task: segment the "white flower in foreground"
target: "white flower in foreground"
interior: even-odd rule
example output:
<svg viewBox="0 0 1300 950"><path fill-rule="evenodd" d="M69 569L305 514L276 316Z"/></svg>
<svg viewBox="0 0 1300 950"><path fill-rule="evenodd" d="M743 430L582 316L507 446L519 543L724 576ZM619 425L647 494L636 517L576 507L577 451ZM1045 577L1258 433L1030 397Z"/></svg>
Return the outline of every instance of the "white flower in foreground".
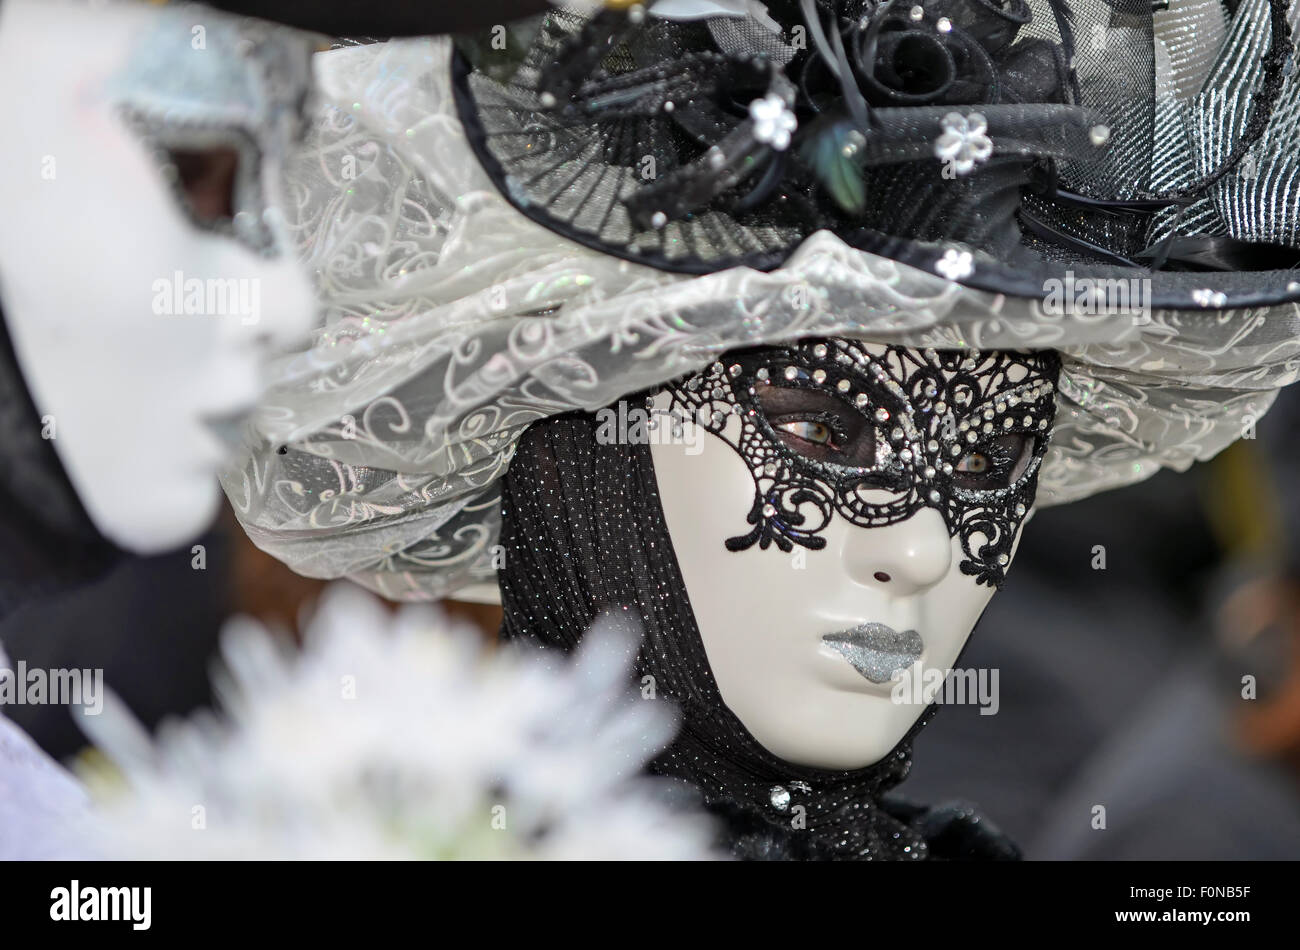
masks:
<svg viewBox="0 0 1300 950"><path fill-rule="evenodd" d="M392 858L687 859L708 857L713 828L706 818L665 804L658 781L640 776L641 768L675 733L675 717L665 703L643 700L626 679L636 643L598 624L574 661L507 649L485 652L478 633L425 605L393 613L361 589L340 583L327 590L306 632L302 654L286 649L253 620L232 621L222 639L226 673L216 681L224 712L165 727L153 743L115 700L89 728L100 750L118 770L92 769L86 778L100 799L108 853L136 858Z"/></svg>
<svg viewBox="0 0 1300 950"><path fill-rule="evenodd" d="M95 855L85 843L87 804L85 792L69 773L52 759L16 724L5 716L4 708L0 705L0 861L25 860L84 860ZM2 646L0 646L0 670L12 670Z"/></svg>

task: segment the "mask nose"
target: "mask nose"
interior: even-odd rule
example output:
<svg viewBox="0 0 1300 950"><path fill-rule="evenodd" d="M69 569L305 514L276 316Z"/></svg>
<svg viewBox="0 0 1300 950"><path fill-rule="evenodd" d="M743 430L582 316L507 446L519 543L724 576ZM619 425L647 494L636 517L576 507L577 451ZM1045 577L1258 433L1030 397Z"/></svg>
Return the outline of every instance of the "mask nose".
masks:
<svg viewBox="0 0 1300 950"><path fill-rule="evenodd" d="M881 588L895 596L903 596L921 591L935 585L948 574L952 563L951 538L941 515L934 508L924 507L904 521L878 528L852 527L846 532L841 551L842 560L853 580L861 585Z"/></svg>
<svg viewBox="0 0 1300 950"><path fill-rule="evenodd" d="M250 254L240 247L239 264L229 265L228 269L239 275L231 292L235 305L229 316L221 321L220 327L225 336L242 350L251 352L263 358L279 352L307 349L311 342L311 334L318 322L318 306L309 281L296 260L286 257L249 262Z"/></svg>

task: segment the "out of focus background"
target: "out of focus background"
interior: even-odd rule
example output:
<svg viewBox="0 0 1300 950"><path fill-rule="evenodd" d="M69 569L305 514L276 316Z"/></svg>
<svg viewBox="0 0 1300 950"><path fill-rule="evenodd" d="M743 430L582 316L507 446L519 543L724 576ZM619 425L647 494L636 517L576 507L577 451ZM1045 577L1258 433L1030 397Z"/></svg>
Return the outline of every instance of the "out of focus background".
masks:
<svg viewBox="0 0 1300 950"><path fill-rule="evenodd" d="M958 666L999 670L998 714L984 717L974 705L944 707L917 740L914 771L899 791L920 803L969 800L1020 843L1029 859L1300 859L1300 496L1300 391L1287 389L1254 434L1209 463L1057 509L1040 510L1030 523L1005 589L994 598ZM221 625L231 614L248 613L296 633L323 584L298 576L253 547L228 512L201 543L207 566L195 570L192 550L128 562L106 578L60 598L23 609L0 624L0 640L13 658L41 668L103 668L106 682L149 726L210 703L209 675ZM5 711L55 757L67 760L86 744L68 709L56 706L9 706ZM500 617L496 608L450 603L493 639Z"/></svg>

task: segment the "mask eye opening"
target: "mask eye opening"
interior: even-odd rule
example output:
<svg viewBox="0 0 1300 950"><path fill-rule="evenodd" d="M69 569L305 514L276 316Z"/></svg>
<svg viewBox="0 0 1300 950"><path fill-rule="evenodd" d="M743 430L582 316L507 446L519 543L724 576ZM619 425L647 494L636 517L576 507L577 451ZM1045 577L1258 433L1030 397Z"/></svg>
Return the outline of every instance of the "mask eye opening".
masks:
<svg viewBox="0 0 1300 950"><path fill-rule="evenodd" d="M123 106L121 112L128 128L146 146L181 211L197 229L233 238L264 257L277 256L279 249L266 219L267 195L263 182L263 155L252 132L239 125L192 127L175 124Z"/></svg>
<svg viewBox="0 0 1300 950"><path fill-rule="evenodd" d="M193 218L210 226L219 224L233 226L238 200L237 196L238 178L241 172L241 157L238 150L228 145L215 145L210 147L170 148L164 147L163 151L175 173L175 185L186 202L188 211Z"/></svg>

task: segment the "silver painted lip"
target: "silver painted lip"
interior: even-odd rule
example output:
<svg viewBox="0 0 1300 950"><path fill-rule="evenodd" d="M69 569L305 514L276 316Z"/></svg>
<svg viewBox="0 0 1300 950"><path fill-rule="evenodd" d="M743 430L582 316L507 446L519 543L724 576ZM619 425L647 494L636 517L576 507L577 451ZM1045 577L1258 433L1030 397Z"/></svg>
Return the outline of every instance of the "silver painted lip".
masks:
<svg viewBox="0 0 1300 950"><path fill-rule="evenodd" d="M872 622L862 624L850 629L825 635L823 641L843 656L863 677L876 684L888 683L895 672L907 669L921 658L924 648L923 640L915 630L897 631L885 624Z"/></svg>

